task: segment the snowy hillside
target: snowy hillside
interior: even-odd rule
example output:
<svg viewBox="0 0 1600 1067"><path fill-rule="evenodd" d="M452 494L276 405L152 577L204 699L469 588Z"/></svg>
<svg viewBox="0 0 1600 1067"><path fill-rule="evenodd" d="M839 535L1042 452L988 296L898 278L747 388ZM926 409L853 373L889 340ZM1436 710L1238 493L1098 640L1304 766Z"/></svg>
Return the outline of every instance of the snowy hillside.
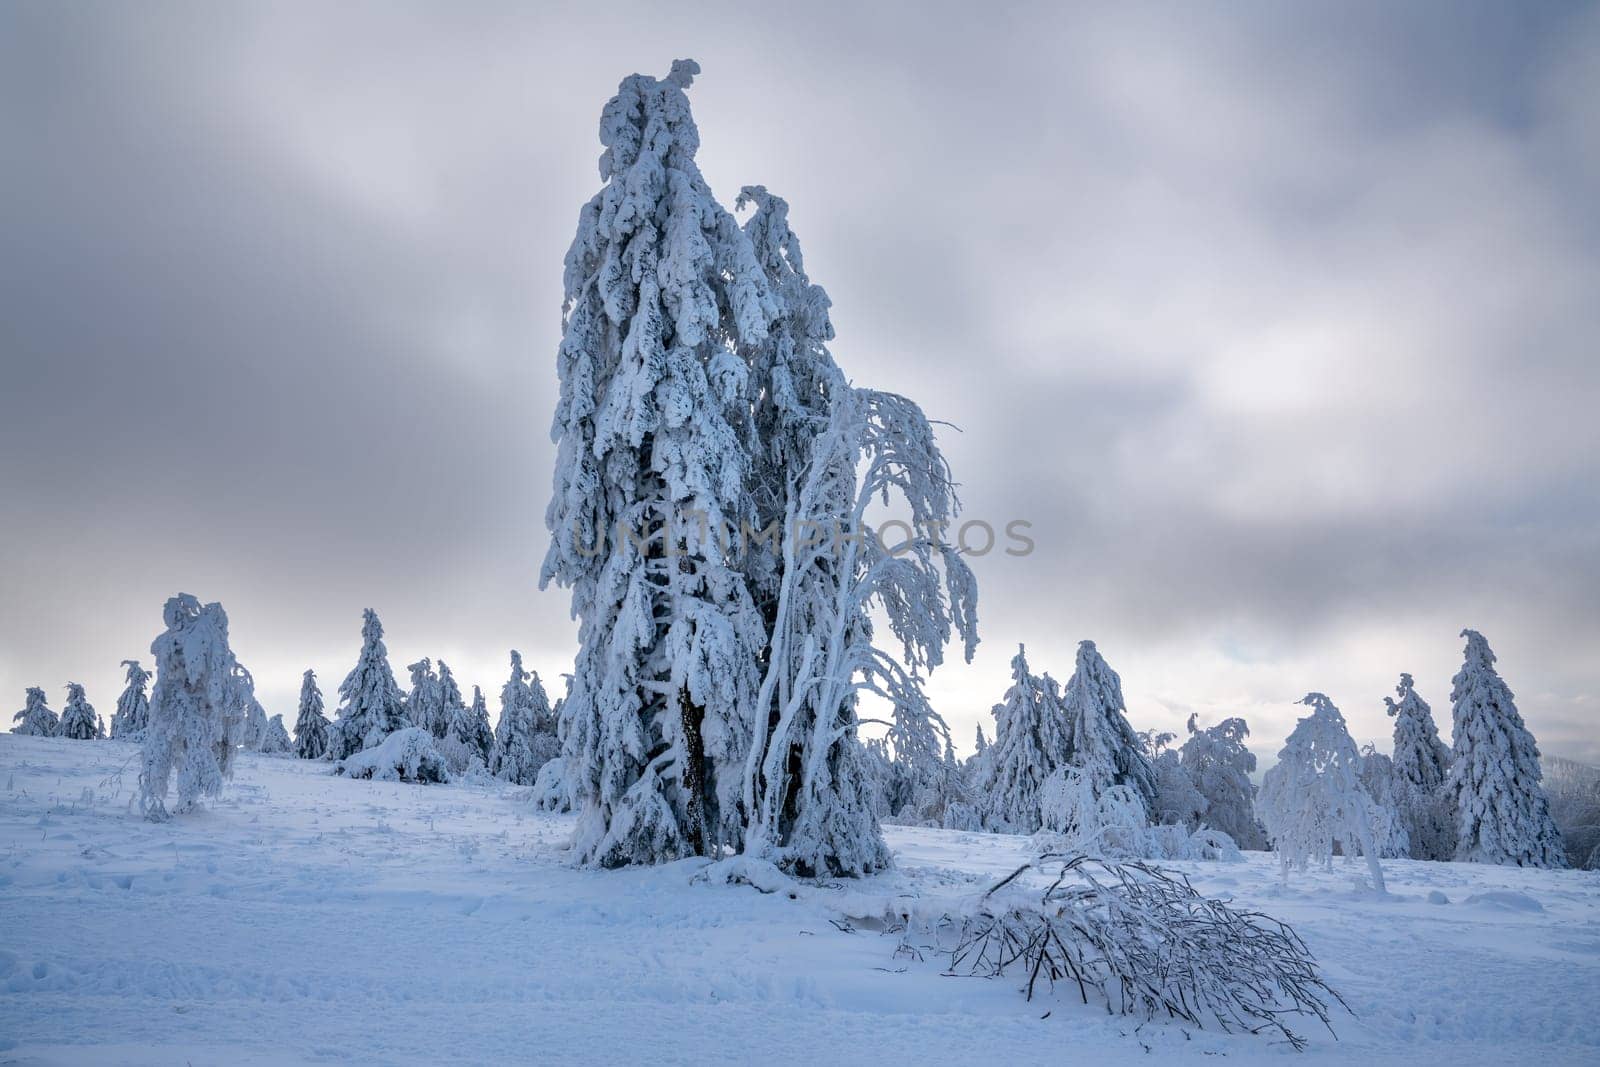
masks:
<svg viewBox="0 0 1600 1067"><path fill-rule="evenodd" d="M571 821L532 812L524 790L496 784L421 786L332 778L327 764L244 755L220 802L171 823L149 824L129 806L137 790L134 747L0 734L0 1061L22 1063L656 1062L1033 1063L1149 1061L1144 1057L1225 1053L1234 1062L1594 1063L1600 1055L1600 874L1385 860L1390 897L1359 891L1357 867L1297 876L1285 889L1268 854L1248 854L1245 864L1177 864L1199 887L1294 923L1356 1015L1335 1016L1339 1040L1312 1029L1305 1059L1268 1040L1111 1018L1064 988L1030 1005L1011 981L943 977L941 959L858 917L939 908L1011 871L1026 854L1022 837L884 828L897 867L885 874L789 895L696 881L704 859L612 872L569 868L562 853Z"/></svg>

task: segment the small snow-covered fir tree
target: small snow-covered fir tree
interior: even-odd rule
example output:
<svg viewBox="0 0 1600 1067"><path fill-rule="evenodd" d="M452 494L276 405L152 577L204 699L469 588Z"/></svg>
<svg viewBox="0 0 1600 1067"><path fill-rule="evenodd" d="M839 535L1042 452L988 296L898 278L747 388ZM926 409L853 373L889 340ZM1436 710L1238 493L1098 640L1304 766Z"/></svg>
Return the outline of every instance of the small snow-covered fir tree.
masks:
<svg viewBox="0 0 1600 1067"><path fill-rule="evenodd" d="M188 593L168 599L164 608L165 631L151 644L157 672L142 749L141 808L147 817L157 821L168 817L165 802L173 772L177 773L178 811L190 808L204 796L217 796L230 773L246 717L255 700L247 672L241 671L228 642L228 619L220 603L202 604Z"/></svg>
<svg viewBox="0 0 1600 1067"><path fill-rule="evenodd" d="M451 723L464 719L466 711L460 688L447 664L441 659L438 665L437 690L437 712L428 724L430 730L436 738L442 738L448 735Z"/></svg>
<svg viewBox="0 0 1600 1067"><path fill-rule="evenodd" d="M402 696L389 663L383 639L383 627L375 611L369 608L364 611L363 642L357 663L339 687L341 702L337 720L330 726L328 755L335 760L343 759L360 750L377 745L390 734L409 725Z"/></svg>
<svg viewBox="0 0 1600 1067"><path fill-rule="evenodd" d="M83 685L70 682L67 686L68 696L60 718L58 736L79 740L92 740L104 737L104 730L97 712L87 700Z"/></svg>
<svg viewBox="0 0 1600 1067"><path fill-rule="evenodd" d="M1426 860L1449 860L1454 857L1456 833L1454 811L1444 788L1450 765L1450 751L1440 738L1428 704L1415 690L1412 675L1403 672L1395 691L1401 700L1385 699L1388 714L1395 719L1393 738L1394 801L1407 834L1412 858Z"/></svg>
<svg viewBox="0 0 1600 1067"><path fill-rule="evenodd" d="M294 747L280 713L271 717L265 730L259 750L263 755L278 755L285 756L294 754Z"/></svg>
<svg viewBox="0 0 1600 1067"><path fill-rule="evenodd" d="M112 738L122 740L138 740L148 725L149 707L147 687L152 675L143 669L137 660L124 660L121 665L126 668L126 687L119 698L112 720L110 732Z"/></svg>
<svg viewBox="0 0 1600 1067"><path fill-rule="evenodd" d="M1257 758L1243 743L1250 733L1244 718L1231 717L1209 728L1197 728L1197 715L1191 714L1187 723L1188 737L1180 751L1180 762L1206 803L1205 825L1228 834L1241 849L1258 850L1266 848L1266 839L1256 817L1255 804L1257 789L1250 777L1257 767Z"/></svg>
<svg viewBox="0 0 1600 1067"><path fill-rule="evenodd" d="M324 713L324 700L313 669L307 669L303 675L296 722L294 751L299 758L312 760L321 759L329 752L329 722Z"/></svg>
<svg viewBox="0 0 1600 1067"><path fill-rule="evenodd" d="M490 770L495 776L519 785L530 786L534 784L539 770L545 762L559 754L559 747L553 735L539 730L537 725L551 723L552 715L547 695L538 674L525 671L520 653L514 650L511 654L511 675L502 690L501 700L502 710L495 734L495 743Z"/></svg>
<svg viewBox="0 0 1600 1067"><path fill-rule="evenodd" d="M486 768L491 765L496 741L490 726L486 702L480 688L474 684L474 697L470 709L462 708L453 713L449 723L447 735L468 748L482 760Z"/></svg>
<svg viewBox="0 0 1600 1067"><path fill-rule="evenodd" d="M1137 793L1147 811L1154 805L1155 777L1138 735L1125 717L1125 704L1118 675L1103 659L1092 640L1080 641L1074 672L1063 693L1062 706L1067 719L1071 748L1068 763L1081 774L1084 783L1095 798L1114 785L1127 785Z"/></svg>
<svg viewBox="0 0 1600 1067"><path fill-rule="evenodd" d="M1056 682L1047 674L1041 678L1031 674L1022 645L1011 662L1013 682L1002 703L995 706L996 732L977 791L986 808L986 821L993 830L1032 834L1042 826L1038 795L1046 780L1072 756L1071 729Z"/></svg>
<svg viewBox="0 0 1600 1067"><path fill-rule="evenodd" d="M1411 855L1409 836L1396 799L1397 792L1393 760L1370 744L1361 749L1362 764L1361 780L1371 802L1370 812L1374 841L1380 858L1405 858Z"/></svg>
<svg viewBox="0 0 1600 1067"><path fill-rule="evenodd" d="M1373 888L1383 893L1385 888L1372 828L1372 805L1361 780L1362 760L1339 709L1323 694L1310 693L1300 703L1312 707L1312 714L1300 719L1279 754L1278 762L1265 773L1260 793L1259 816L1279 857L1284 878L1293 869L1303 870L1312 862L1331 865L1336 843L1347 857L1359 852L1366 858Z"/></svg>
<svg viewBox="0 0 1600 1067"><path fill-rule="evenodd" d="M410 687L406 702L406 714L410 724L426 730L435 736L441 736L444 714L442 688L430 658L426 657L407 666L410 673Z"/></svg>
<svg viewBox="0 0 1600 1067"><path fill-rule="evenodd" d="M1566 858L1541 781L1540 754L1533 735L1527 730L1515 704L1513 695L1494 667L1496 657L1481 634L1469 629L1460 634L1467 639L1463 666L1452 681L1453 758L1446 786L1447 795L1453 799L1457 817L1456 861L1537 867L1566 867Z"/></svg>
<svg viewBox="0 0 1600 1067"><path fill-rule="evenodd" d="M15 723L11 732L18 734L45 737L57 736L59 723L56 713L47 706L45 693L42 687L27 687L24 710L15 713L13 718Z"/></svg>

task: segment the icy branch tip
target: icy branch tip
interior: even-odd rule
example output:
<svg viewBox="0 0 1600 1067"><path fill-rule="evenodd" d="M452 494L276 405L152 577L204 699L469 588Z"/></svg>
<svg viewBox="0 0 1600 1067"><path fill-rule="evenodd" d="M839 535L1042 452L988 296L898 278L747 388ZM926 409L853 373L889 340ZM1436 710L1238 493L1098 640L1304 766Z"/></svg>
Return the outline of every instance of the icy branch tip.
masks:
<svg viewBox="0 0 1600 1067"><path fill-rule="evenodd" d="M691 59L678 59L673 62L671 70L666 79L684 89L688 88L693 83L693 78L701 72L701 68L697 62Z"/></svg>

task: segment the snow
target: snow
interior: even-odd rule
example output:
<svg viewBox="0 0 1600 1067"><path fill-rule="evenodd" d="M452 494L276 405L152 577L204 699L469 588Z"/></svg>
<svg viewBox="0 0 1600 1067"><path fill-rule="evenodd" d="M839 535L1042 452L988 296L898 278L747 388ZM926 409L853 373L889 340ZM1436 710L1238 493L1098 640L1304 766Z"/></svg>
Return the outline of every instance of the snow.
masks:
<svg viewBox="0 0 1600 1067"><path fill-rule="evenodd" d="M1334 1016L1339 1040L1314 1031L1304 1060L1262 1039L1112 1018L1063 990L1029 1005L1011 981L943 977L937 957L915 958L883 924L885 914L934 915L1030 859L1028 838L885 826L896 867L868 878L793 885L769 866L741 858L710 872L704 858L614 872L575 868L564 851L574 817L537 812L527 790L489 780L422 786L334 778L329 763L240 754L221 798L163 824L137 815L138 749L130 744L0 735L0 1060L27 1064L623 1062L1001 1062L1125 1063L1226 1054L1232 1062L1593 1063L1600 1054L1591 1008L1600 994L1600 874L1387 859L1388 897L1360 891L1358 869L1341 860L1282 884L1270 853L1247 853L1245 863L1170 863L1206 892L1294 924L1356 1016Z"/></svg>

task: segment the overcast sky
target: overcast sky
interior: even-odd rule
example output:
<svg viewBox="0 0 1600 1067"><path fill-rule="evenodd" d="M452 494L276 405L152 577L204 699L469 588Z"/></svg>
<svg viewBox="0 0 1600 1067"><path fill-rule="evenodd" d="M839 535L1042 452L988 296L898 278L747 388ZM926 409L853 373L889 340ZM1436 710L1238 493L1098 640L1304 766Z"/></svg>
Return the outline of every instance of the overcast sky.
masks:
<svg viewBox="0 0 1600 1067"><path fill-rule="evenodd" d="M931 689L964 748L1005 688L1014 647L1065 681L1078 639L1092 637L1122 676L1134 725L1181 731L1186 716L1246 715L1261 756L1275 754L1307 689L1328 692L1360 741L1389 739L1381 698L1410 670L1448 735L1449 689L1466 625L1485 632L1544 752L1600 761L1600 9L1552 4L1117 6L639 4L76 5L10 2L0 8L0 693L8 713L38 683L58 710L71 679L109 716L121 685L119 659L148 656L165 598L181 590L222 602L267 708L292 722L300 671L314 666L330 694L355 660L362 607L380 611L396 671L428 654L497 696L514 645L557 691L574 649L565 591L539 592L564 251L597 178L597 115L622 77L693 56L704 68L692 91L707 179L726 204L746 182L786 195L813 276L834 298L837 359L856 381L906 393L962 430L945 437L972 518L1032 521L1035 553L978 559L982 645L975 661L938 671Z"/></svg>

